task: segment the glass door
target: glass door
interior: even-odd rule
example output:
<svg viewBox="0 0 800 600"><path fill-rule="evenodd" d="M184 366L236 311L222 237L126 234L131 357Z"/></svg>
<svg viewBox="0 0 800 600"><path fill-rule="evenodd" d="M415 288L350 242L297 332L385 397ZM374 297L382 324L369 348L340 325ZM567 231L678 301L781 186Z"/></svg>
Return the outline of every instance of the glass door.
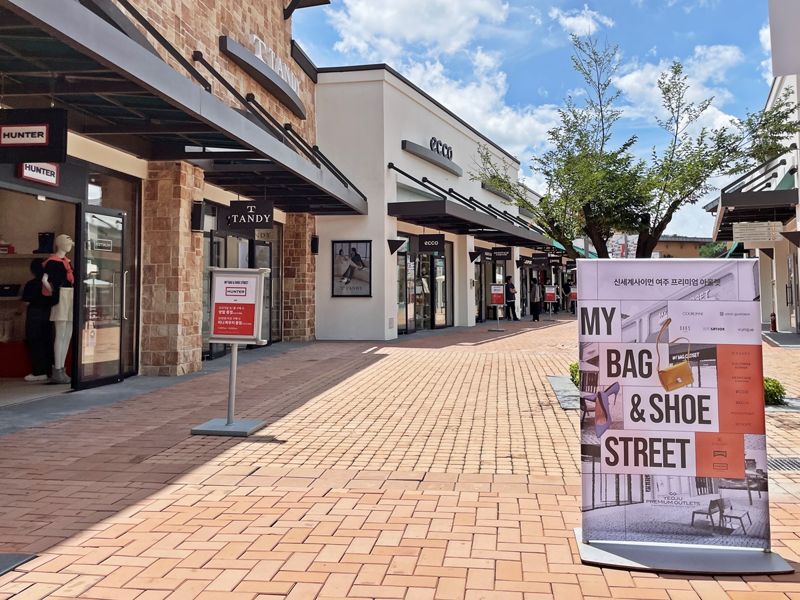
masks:
<svg viewBox="0 0 800 600"><path fill-rule="evenodd" d="M407 333L407 292L406 288L407 282L407 255L403 253L399 253L397 257L397 327L398 333Z"/></svg>
<svg viewBox="0 0 800 600"><path fill-rule="evenodd" d="M431 256L426 254L417 255L418 266L416 274L415 286L416 292L416 324L418 329L431 329L433 325L432 314L432 298L430 282L431 280Z"/></svg>
<svg viewBox="0 0 800 600"><path fill-rule="evenodd" d="M79 315L77 389L122 381L123 376L122 348L126 346L123 341L123 323L128 317L126 292L128 288L126 281L132 275L124 269L124 241L125 213L119 210L90 207L84 213L82 239L82 255L80 259L81 301Z"/></svg>
<svg viewBox="0 0 800 600"><path fill-rule="evenodd" d="M483 304L484 305L482 262L479 258L478 262L474 263L474 288L476 317L476 323L483 322L484 318Z"/></svg>
<svg viewBox="0 0 800 600"><path fill-rule="evenodd" d="M265 283L263 300L264 306L262 321L261 339L266 340L272 343L271 335L272 327L271 315L272 315L271 305L272 291L272 277L271 271ZM251 263L253 268L272 268L272 247L271 242L251 241L253 251Z"/></svg>
<svg viewBox="0 0 800 600"><path fill-rule="evenodd" d="M211 306L210 267L221 267L225 265L226 259L226 238L209 231L204 236L204 259L203 282L203 318L202 327L203 349L203 358L207 360L225 355L225 346L221 344L213 344L209 343L211 323Z"/></svg>
<svg viewBox="0 0 800 600"><path fill-rule="evenodd" d="M447 327L447 291L446 262L444 257L438 256L432 257L433 266L432 279L433 299L434 307L433 311L434 315L434 328Z"/></svg>
<svg viewBox="0 0 800 600"><path fill-rule="evenodd" d="M406 254L406 294L407 292L406 302L407 312L406 333L412 333L416 331L417 324L416 317L416 285L415 268L416 264L414 259L410 256Z"/></svg>
<svg viewBox="0 0 800 600"><path fill-rule="evenodd" d="M796 332L800 332L800 320L797 313L800 312L800 302L798 302L798 273L797 252L793 250L787 258L788 264L788 282L786 286L786 302L789 307L790 325L792 331Z"/></svg>

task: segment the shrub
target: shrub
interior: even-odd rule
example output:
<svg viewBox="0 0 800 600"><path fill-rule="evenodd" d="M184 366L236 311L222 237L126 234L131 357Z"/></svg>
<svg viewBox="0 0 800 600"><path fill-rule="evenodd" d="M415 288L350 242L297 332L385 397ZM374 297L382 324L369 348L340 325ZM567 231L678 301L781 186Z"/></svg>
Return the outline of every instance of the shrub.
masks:
<svg viewBox="0 0 800 600"><path fill-rule="evenodd" d="M765 404L769 406L777 406L786 404L784 400L786 393L784 386L777 380L769 377L764 377L764 386Z"/></svg>
<svg viewBox="0 0 800 600"><path fill-rule="evenodd" d="M579 363L572 363L569 368L570 370L570 378L576 387L580 387L580 378Z"/></svg>

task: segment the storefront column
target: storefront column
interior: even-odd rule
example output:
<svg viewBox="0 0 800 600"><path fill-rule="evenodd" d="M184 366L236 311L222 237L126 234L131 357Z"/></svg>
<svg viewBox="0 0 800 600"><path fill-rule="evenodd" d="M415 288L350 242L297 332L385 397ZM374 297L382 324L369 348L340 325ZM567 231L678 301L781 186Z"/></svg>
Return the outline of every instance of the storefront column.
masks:
<svg viewBox="0 0 800 600"><path fill-rule="evenodd" d="M202 284L203 260L202 233L191 232L192 201L202 199L204 176L202 170L185 162L151 162L148 167L148 178L144 185L142 213L141 366L141 373L145 375L168 376L182 375L201 370L202 330Z"/></svg>
<svg viewBox="0 0 800 600"><path fill-rule="evenodd" d="M775 244L775 258L773 264L775 287L775 309L777 321L777 327L778 331L791 331L790 308L787 303L787 285L789 282L789 274L788 261L791 254L791 248L789 242L783 241Z"/></svg>
<svg viewBox="0 0 800 600"><path fill-rule="evenodd" d="M316 257L311 254L311 238L316 230L316 219L314 215L303 213L289 213L286 218L284 233L284 339L288 341L311 341L315 339L315 301Z"/></svg>
<svg viewBox="0 0 800 600"><path fill-rule="evenodd" d="M474 251L474 238L470 236L457 236L454 245L454 287L455 315L454 325L471 327L475 325L476 306L475 308L474 267L469 258L469 252Z"/></svg>
<svg viewBox="0 0 800 600"><path fill-rule="evenodd" d="M774 301L773 298L773 261L763 250L759 250L758 254L759 262L760 290L760 297L761 315L762 323L766 324L770 324L770 315L773 310Z"/></svg>

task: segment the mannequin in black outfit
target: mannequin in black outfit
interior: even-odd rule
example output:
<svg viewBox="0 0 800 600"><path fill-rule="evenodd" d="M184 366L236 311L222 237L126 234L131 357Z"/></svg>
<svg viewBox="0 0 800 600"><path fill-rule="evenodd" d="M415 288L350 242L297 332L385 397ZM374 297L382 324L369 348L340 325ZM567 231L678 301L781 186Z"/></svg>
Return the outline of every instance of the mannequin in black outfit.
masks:
<svg viewBox="0 0 800 600"><path fill-rule="evenodd" d="M42 292L42 278L44 271L42 264L42 259L36 259L29 265L34 278L27 282L24 288L22 298L28 305L26 313L26 343L32 367L32 372L24 378L29 382L43 382L48 380L49 369L53 362L53 328L50 318L50 314L53 301L51 297L44 296Z"/></svg>

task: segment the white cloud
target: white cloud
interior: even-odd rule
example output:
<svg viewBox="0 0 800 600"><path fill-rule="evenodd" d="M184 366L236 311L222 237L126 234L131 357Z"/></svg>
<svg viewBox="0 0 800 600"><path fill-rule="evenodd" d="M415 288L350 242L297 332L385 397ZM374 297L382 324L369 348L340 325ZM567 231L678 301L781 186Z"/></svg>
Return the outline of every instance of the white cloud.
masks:
<svg viewBox="0 0 800 600"><path fill-rule="evenodd" d="M487 69L486 53L479 48L472 56L473 72L470 77L464 80L455 79L449 76L443 64L437 60L412 63L405 69L405 73L413 82L495 142L526 163L534 152L541 150L545 146L547 130L557 125L557 106L548 104L536 106L532 105L513 107L506 103L505 97L508 90L507 75L495 65Z"/></svg>
<svg viewBox="0 0 800 600"><path fill-rule="evenodd" d="M354 54L367 59L399 63L403 58L405 47L409 45L419 45L435 56L441 54L452 54L466 47L482 24L499 24L506 20L509 8L507 3L502 0L407 0L400 2L385 2L377 3L373 0L344 0L342 8L328 10L329 20L340 37L334 48L344 54Z"/></svg>
<svg viewBox="0 0 800 600"><path fill-rule="evenodd" d="M604 26L609 28L614 26L615 22L611 18L591 9L585 4L582 10L577 9L566 11L553 7L549 10L548 14L551 19L557 21L564 31L570 34L581 36L592 35Z"/></svg>
<svg viewBox="0 0 800 600"><path fill-rule="evenodd" d="M771 53L771 33L769 24L765 24L759 31L759 39L762 50L767 57L760 63L762 76L763 76L768 85L772 85L773 79Z"/></svg>
<svg viewBox="0 0 800 600"><path fill-rule="evenodd" d="M689 101L699 102L713 96L714 100L698 124L699 126L720 127L729 123L732 117L721 109L733 98L731 92L723 85L730 70L742 62L745 56L737 46L717 45L715 46L696 46L691 56L683 61L686 75L690 86L688 96ZM654 116L664 116L660 93L657 84L660 74L669 68L671 60L663 59L657 63L630 63L623 66L615 83L623 93L626 103L624 114L626 119L639 120L654 123Z"/></svg>

